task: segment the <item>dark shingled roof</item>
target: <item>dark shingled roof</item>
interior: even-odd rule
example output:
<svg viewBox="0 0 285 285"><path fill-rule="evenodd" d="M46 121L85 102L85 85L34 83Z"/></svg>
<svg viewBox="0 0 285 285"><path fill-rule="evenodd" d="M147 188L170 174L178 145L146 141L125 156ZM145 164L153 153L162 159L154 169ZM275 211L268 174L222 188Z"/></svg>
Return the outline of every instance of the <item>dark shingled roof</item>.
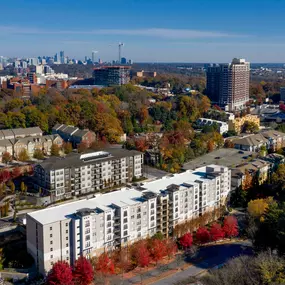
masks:
<svg viewBox="0 0 285 285"><path fill-rule="evenodd" d="M53 170L66 168L73 167L80 167L80 166L92 164L93 162L110 161L110 160L142 154L142 153L134 150L116 149L114 149L110 148L110 149L103 150L111 155L105 157L101 157L95 158L91 160L90 159L86 160L80 159L80 158L82 154L76 153L72 153L68 154L65 158L59 157L51 157L39 164L46 170ZM95 152L97 151L89 151L89 153Z"/></svg>

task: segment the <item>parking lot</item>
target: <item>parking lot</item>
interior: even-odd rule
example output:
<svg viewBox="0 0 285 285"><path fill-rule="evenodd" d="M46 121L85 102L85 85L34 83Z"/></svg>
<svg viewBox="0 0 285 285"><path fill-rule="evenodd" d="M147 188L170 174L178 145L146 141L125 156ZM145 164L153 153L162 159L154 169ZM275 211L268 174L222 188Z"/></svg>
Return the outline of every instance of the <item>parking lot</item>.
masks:
<svg viewBox="0 0 285 285"><path fill-rule="evenodd" d="M238 165L247 161L252 158L252 154L251 152L243 151L237 149L229 148L223 148L206 154L200 157L194 159L184 164L183 169L187 170L189 169L193 170L197 168L211 164L214 164L226 166L232 168Z"/></svg>

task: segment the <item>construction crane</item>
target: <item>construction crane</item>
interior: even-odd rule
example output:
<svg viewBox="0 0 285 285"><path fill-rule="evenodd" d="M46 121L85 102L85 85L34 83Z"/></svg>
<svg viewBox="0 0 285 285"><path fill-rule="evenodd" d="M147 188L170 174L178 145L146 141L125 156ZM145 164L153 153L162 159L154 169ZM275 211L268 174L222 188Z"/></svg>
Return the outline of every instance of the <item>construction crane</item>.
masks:
<svg viewBox="0 0 285 285"><path fill-rule="evenodd" d="M124 45L124 43L119 42L118 46L119 48L119 64L121 64L121 50Z"/></svg>

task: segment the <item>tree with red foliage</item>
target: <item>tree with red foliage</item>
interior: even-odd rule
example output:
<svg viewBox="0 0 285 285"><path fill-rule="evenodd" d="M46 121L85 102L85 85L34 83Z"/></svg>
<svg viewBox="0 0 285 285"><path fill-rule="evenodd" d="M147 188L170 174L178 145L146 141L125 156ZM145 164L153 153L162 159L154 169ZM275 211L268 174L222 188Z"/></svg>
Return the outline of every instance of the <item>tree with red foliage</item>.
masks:
<svg viewBox="0 0 285 285"><path fill-rule="evenodd" d="M197 230L196 234L196 238L199 243L205 243L210 241L211 237L209 232L207 228L203 227L201 227Z"/></svg>
<svg viewBox="0 0 285 285"><path fill-rule="evenodd" d="M0 171L0 183L5 183L11 178L10 171L6 169L4 169Z"/></svg>
<svg viewBox="0 0 285 285"><path fill-rule="evenodd" d="M281 104L280 103L279 108L281 111L285 111L285 104Z"/></svg>
<svg viewBox="0 0 285 285"><path fill-rule="evenodd" d="M150 258L150 254L146 244L145 241L140 241L142 242L139 242L134 245L135 261L137 265L141 267L145 267L148 266L151 260Z"/></svg>
<svg viewBox="0 0 285 285"><path fill-rule="evenodd" d="M233 237L237 236L239 234L238 227L238 223L236 217L232 216L228 216L224 218L223 230L225 234L225 236L230 238Z"/></svg>
<svg viewBox="0 0 285 285"><path fill-rule="evenodd" d="M145 138L138 138L133 142L135 142L135 146L138 151L145 152L145 151L148 147L147 142Z"/></svg>
<svg viewBox="0 0 285 285"><path fill-rule="evenodd" d="M151 240L149 248L149 251L152 259L157 263L167 255L167 250L166 245L164 241L165 240L160 240L155 238Z"/></svg>
<svg viewBox="0 0 285 285"><path fill-rule="evenodd" d="M17 178L17 177L21 176L22 172L20 168L21 167L15 167L14 169L13 167L12 174L11 175L13 179Z"/></svg>
<svg viewBox="0 0 285 285"><path fill-rule="evenodd" d="M104 276L106 276L111 275L115 273L115 269L113 261L110 259L107 253L104 253L100 255L96 263L96 264L95 268L97 272L98 272Z"/></svg>
<svg viewBox="0 0 285 285"><path fill-rule="evenodd" d="M78 259L75 263L75 264L73 272L73 277L76 285L87 285L91 283L94 277L94 274L93 269L91 263L84 257L82 256L78 258Z"/></svg>
<svg viewBox="0 0 285 285"><path fill-rule="evenodd" d="M71 285L75 284L73 282L72 270L69 264L65 261L57 261L53 266L47 277L47 281L46 284L49 285Z"/></svg>
<svg viewBox="0 0 285 285"><path fill-rule="evenodd" d="M193 242L193 238L191 234L192 233L187 233L185 234L181 237L179 241L181 245L184 249L187 249L191 247Z"/></svg>
<svg viewBox="0 0 285 285"><path fill-rule="evenodd" d="M220 224L216 223L213 223L210 230L210 234L211 238L213 241L217 241L223 239L225 235L225 234Z"/></svg>
<svg viewBox="0 0 285 285"><path fill-rule="evenodd" d="M174 256L174 255L177 251L177 246L175 242L171 239L168 239L164 240L164 241L166 249L166 252L169 259Z"/></svg>
<svg viewBox="0 0 285 285"><path fill-rule="evenodd" d="M214 106L213 104L213 109L215 109L221 112L222 112L222 110L219 106L215 104Z"/></svg>

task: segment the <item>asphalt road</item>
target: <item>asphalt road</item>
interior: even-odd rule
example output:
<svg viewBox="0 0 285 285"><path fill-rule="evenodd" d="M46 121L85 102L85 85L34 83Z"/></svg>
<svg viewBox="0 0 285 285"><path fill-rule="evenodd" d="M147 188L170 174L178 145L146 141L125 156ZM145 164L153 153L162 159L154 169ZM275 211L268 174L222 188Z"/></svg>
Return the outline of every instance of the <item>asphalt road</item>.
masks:
<svg viewBox="0 0 285 285"><path fill-rule="evenodd" d="M203 271L211 269L219 265L226 263L229 259L243 255L253 255L252 249L247 242L240 242L232 244L216 245L207 247L201 248L196 258L194 259L190 259L186 261L190 262L194 265L185 270L177 273L168 278L167 278L152 284L155 285L172 285L178 282L186 279L191 276L195 276Z"/></svg>

